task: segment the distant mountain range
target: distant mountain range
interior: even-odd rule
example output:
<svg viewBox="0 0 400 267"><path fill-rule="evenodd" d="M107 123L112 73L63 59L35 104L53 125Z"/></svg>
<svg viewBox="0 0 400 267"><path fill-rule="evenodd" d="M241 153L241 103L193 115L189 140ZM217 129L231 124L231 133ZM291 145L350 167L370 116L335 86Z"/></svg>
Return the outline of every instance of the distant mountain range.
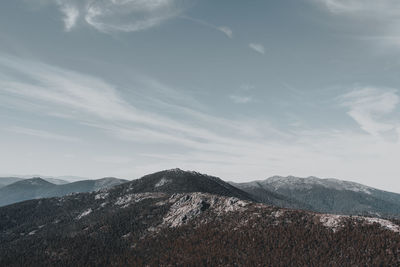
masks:
<svg viewBox="0 0 400 267"><path fill-rule="evenodd" d="M0 181L4 181L5 186L0 188L0 206L8 205L26 200L62 196L73 193L88 192L110 187L126 182L128 181L115 178L104 178L96 180L87 180L69 183L63 180L47 178L46 179L38 178L25 179L13 178L0 178Z"/></svg>
<svg viewBox="0 0 400 267"><path fill-rule="evenodd" d="M368 217L323 214L303 210L287 209L260 203L253 199L258 195L253 195L229 184L218 178L198 173L173 169L159 172L128 182L96 191L60 197L26 201L0 208L0 266L192 266L196 265L217 266L398 266L400 262L400 220ZM287 181L283 178L269 180L270 186L262 199L292 204L296 199L289 199L276 192L292 186L293 180ZM357 186L350 189L346 183L345 188L334 189L358 193L373 194L368 187L365 191ZM41 179L25 181L30 186L55 186ZM311 190L317 183L305 181L300 184ZM103 187L105 183L99 182L96 188ZM321 187L332 190L332 185Z"/></svg>
<svg viewBox="0 0 400 267"><path fill-rule="evenodd" d="M77 178L70 177L72 178L65 177L66 179L57 178L51 177L31 176L23 176L19 177L0 177L0 188L19 181L35 178L39 177L42 179L54 184L65 184L73 182L85 180L86 179L74 180L79 178L75 177Z"/></svg>
<svg viewBox="0 0 400 267"><path fill-rule="evenodd" d="M149 175L131 182L132 192L156 192L162 187L165 193L197 192L196 191L225 196L232 196L242 199L259 202L280 207L307 210L319 212L349 215L362 215L384 217L400 217L400 194L383 191L357 183L333 179L322 179L314 177L302 178L291 176L287 177L275 176L264 180L241 183L226 182L216 177L200 174L196 172L183 172L178 169L168 170L168 174L175 172L175 180L167 179L164 171ZM127 180L112 178L105 178L97 180L85 180L71 183L57 178L42 178L24 179L12 178L0 178L0 184L4 184L0 191L0 206L31 199L61 196L73 193L89 192L127 182ZM199 176L204 176L208 179L195 179ZM154 184L149 182L154 180Z"/></svg>
<svg viewBox="0 0 400 267"><path fill-rule="evenodd" d="M15 182L24 180L23 178L11 177L0 177L0 188L10 184L15 183Z"/></svg>
<svg viewBox="0 0 400 267"><path fill-rule="evenodd" d="M265 180L245 183L231 183L231 184L248 193L256 200L265 203L269 203L283 207L310 210L320 212L353 215L390 216L400 217L400 194L393 193L380 190L353 182L343 181L335 179L322 179L314 177L304 178L300 178L291 176L287 177L274 176ZM270 200L272 195L282 201Z"/></svg>

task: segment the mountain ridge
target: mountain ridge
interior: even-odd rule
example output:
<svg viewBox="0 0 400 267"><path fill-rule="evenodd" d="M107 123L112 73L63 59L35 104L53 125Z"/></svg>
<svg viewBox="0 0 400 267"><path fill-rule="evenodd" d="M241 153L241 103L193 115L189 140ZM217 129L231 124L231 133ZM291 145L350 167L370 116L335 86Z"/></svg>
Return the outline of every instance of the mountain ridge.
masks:
<svg viewBox="0 0 400 267"><path fill-rule="evenodd" d="M217 177L193 171L186 171L176 168L153 173L131 181L111 177L94 180L87 180L53 186L47 178L39 178L19 180L15 185L10 185L0 188L0 206L26 200L47 197L61 196L72 193L95 191L105 187L117 185L123 182L131 183L132 192L161 192L168 193L203 192L220 195L233 196L241 199L254 201L280 207L306 210L329 213L351 215L363 215L383 217L400 217L400 194L393 193L377 189L357 183L331 178L319 178L312 176L305 178L290 176L274 176L266 179L243 183L226 182ZM39 184L34 185L33 181ZM19 190L16 185L20 186Z"/></svg>
<svg viewBox="0 0 400 267"><path fill-rule="evenodd" d="M178 171L163 171L145 176L140 179L92 192L22 202L0 208L0 265L37 265L41 266L70 265L79 266L96 265L128 266L191 265L200 264L214 266L226 266L235 263L243 266L276 265L293 266L397 266L400 262L400 221L369 217L323 214L309 211L281 208L232 196L247 197L239 191L224 191L233 187L219 184L205 175Z"/></svg>
<svg viewBox="0 0 400 267"><path fill-rule="evenodd" d="M302 178L291 176L284 177L280 176L274 176L264 180L260 180L244 183L236 183L235 185L242 190L254 195L259 199L263 197L261 189L266 191L273 192L285 197L292 199L298 203L302 203L306 206L300 206L301 209L312 210L319 212L354 215L370 215L386 217L389 216L400 217L400 194L390 192L377 189L357 183L331 178L327 178L323 179L311 176L312 177Z"/></svg>
<svg viewBox="0 0 400 267"><path fill-rule="evenodd" d="M254 200L249 194L231 185L219 178L193 171L185 171L178 168L161 171L146 175L138 179L128 182L130 188L130 192L138 193L149 192L179 193L196 192L214 193L215 194L227 196L232 196L247 200Z"/></svg>

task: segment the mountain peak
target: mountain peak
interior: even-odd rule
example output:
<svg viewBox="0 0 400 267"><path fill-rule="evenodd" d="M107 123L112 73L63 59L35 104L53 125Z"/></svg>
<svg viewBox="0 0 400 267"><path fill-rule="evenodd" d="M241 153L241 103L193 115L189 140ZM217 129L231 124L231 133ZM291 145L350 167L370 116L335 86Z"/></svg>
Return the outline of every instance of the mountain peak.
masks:
<svg viewBox="0 0 400 267"><path fill-rule="evenodd" d="M130 191L138 192L153 192L176 193L180 193L199 192L215 194L248 200L252 200L249 194L225 182L219 178L192 171L185 171L178 169L171 169L158 172L144 176L141 178L128 183L130 187Z"/></svg>
<svg viewBox="0 0 400 267"><path fill-rule="evenodd" d="M23 185L39 186L46 185L53 185L53 184L40 177L33 177L35 178L27 179L20 181L19 181L14 184Z"/></svg>
<svg viewBox="0 0 400 267"><path fill-rule="evenodd" d="M184 173L185 171L179 168L172 168L174 169L170 169L164 170L164 172L173 173Z"/></svg>
<svg viewBox="0 0 400 267"><path fill-rule="evenodd" d="M200 173L200 172L185 170L183 170L179 168L172 168L174 169L169 169L158 172L155 173L165 173L167 175L186 175L188 174L200 176L208 176L208 175Z"/></svg>

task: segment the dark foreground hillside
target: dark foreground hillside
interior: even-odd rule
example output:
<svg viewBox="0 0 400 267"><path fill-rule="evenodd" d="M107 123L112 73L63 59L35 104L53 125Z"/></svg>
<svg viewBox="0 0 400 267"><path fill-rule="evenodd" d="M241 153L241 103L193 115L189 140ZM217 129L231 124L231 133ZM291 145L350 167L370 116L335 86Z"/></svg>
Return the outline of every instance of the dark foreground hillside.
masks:
<svg viewBox="0 0 400 267"><path fill-rule="evenodd" d="M193 182L189 192L172 193L171 188L179 189L170 173L164 173L152 179L143 178L141 182L146 190L154 189L149 185L153 184L158 189L151 192L139 192L136 183L128 183L113 188L91 193L84 193L64 197L29 201L0 208L0 266L188 266L225 266L229 265L248 266L400 266L400 227L397 223L381 219L352 216L328 215L296 210L284 209L257 203L230 195L230 190L226 191L224 196L213 193L191 192L196 184L205 185L210 182L207 177L196 175L190 179L200 179ZM203 187L206 192L211 188Z"/></svg>

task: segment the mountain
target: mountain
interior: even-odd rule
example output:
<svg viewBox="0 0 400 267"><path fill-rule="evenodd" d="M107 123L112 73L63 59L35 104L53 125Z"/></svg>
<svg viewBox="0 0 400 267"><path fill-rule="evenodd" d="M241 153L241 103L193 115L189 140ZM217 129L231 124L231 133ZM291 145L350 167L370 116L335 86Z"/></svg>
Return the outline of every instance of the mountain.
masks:
<svg viewBox="0 0 400 267"><path fill-rule="evenodd" d="M42 179L47 181L53 184L59 185L71 183L68 181L56 178L45 178L41 177Z"/></svg>
<svg viewBox="0 0 400 267"><path fill-rule="evenodd" d="M57 180L62 181L69 183L74 182L85 180L89 180L89 179L85 177L75 176L48 176L37 174L31 174L29 175L14 175L14 177L16 177L24 179L30 179L35 177L39 177L45 180L47 180L51 182L51 180L55 179L57 182Z"/></svg>
<svg viewBox="0 0 400 267"><path fill-rule="evenodd" d="M23 180L22 178L12 177L0 177L0 188L13 183L19 181Z"/></svg>
<svg viewBox="0 0 400 267"><path fill-rule="evenodd" d="M308 211L279 208L251 201L247 194L212 176L178 170L170 170L149 175L140 179L95 192L83 193L60 197L26 201L0 208L0 266L173 266L190 266L197 265L220 266L236 265L241 266L398 266L400 262L400 221L366 217L322 214Z"/></svg>
<svg viewBox="0 0 400 267"><path fill-rule="evenodd" d="M235 186L252 195L256 199L263 202L264 191L269 193L265 195L270 195L271 192L290 199L298 204L295 208L338 214L358 215L389 216L400 217L400 194L393 193L380 190L360 184L336 179L322 179L314 177L300 178L291 176L287 177L274 176L265 180L246 183L242 183L234 184ZM280 204L276 204L282 207L292 207L284 203Z"/></svg>
<svg viewBox="0 0 400 267"><path fill-rule="evenodd" d="M32 177L26 178L28 177L0 177L0 188L22 180L32 179ZM47 177L45 178L41 177L42 179L54 184L65 184L69 183L68 181L56 178Z"/></svg>
<svg viewBox="0 0 400 267"><path fill-rule="evenodd" d="M312 206L306 203L301 202L291 197L286 195L280 194L258 184L258 182L246 183L240 183L228 182L233 186L242 190L250 195L255 200L259 202L276 206L281 207L299 209L312 210L313 208Z"/></svg>
<svg viewBox="0 0 400 267"><path fill-rule="evenodd" d="M65 181L68 183L76 182L78 181L89 180L89 179L85 177L75 176L58 176L56 177L44 176L36 175L43 178L43 179L49 179L55 179Z"/></svg>
<svg viewBox="0 0 400 267"><path fill-rule="evenodd" d="M141 178L130 182L130 192L134 193L151 192L177 193L196 192L201 192L225 196L230 196L245 200L253 200L253 198L247 193L233 186L219 178L191 171L184 171L180 169L173 169L169 170L166 170L147 175Z"/></svg>
<svg viewBox="0 0 400 267"><path fill-rule="evenodd" d="M95 191L101 189L111 187L128 181L115 178L105 178L97 180L89 180L63 184L53 184L42 178L34 178L30 179L24 179L0 188L0 206L7 205L26 200L67 195L68 194Z"/></svg>

